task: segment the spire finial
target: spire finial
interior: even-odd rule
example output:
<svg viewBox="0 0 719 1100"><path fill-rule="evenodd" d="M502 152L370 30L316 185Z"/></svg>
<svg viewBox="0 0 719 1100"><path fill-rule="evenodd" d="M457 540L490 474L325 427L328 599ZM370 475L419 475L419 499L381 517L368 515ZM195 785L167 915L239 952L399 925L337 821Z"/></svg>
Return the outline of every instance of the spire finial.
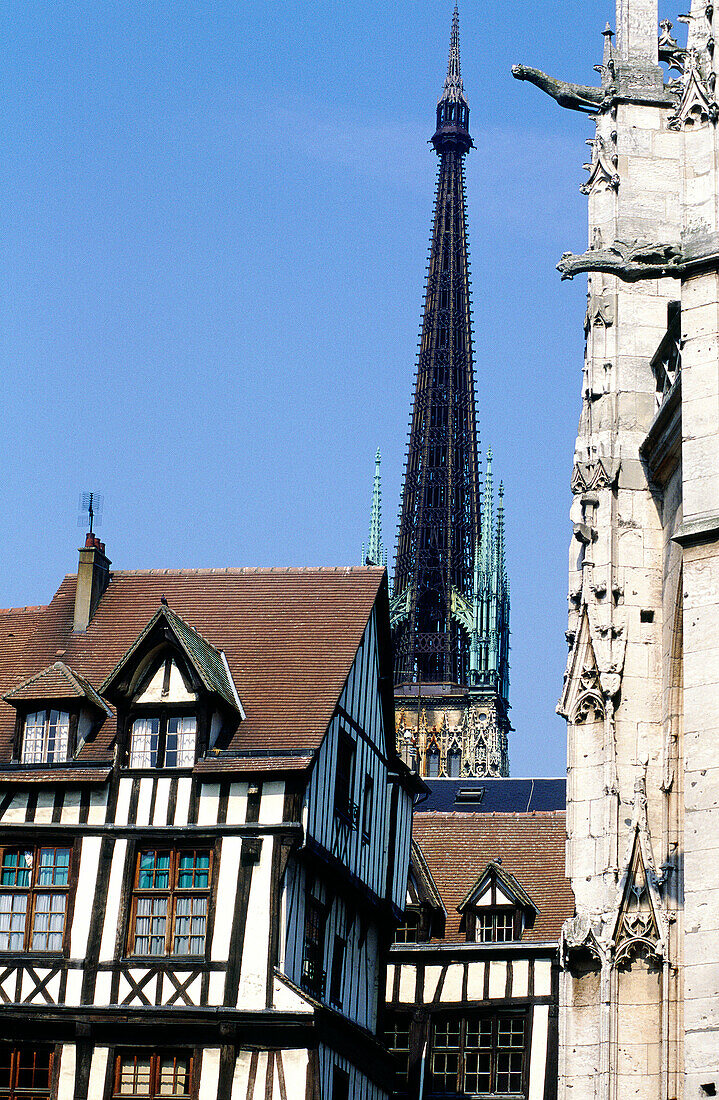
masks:
<svg viewBox="0 0 719 1100"><path fill-rule="evenodd" d="M386 565L386 553L383 546L382 539L381 504L381 454L379 446L375 456L375 467L368 551L365 560L365 564L372 565Z"/></svg>
<svg viewBox="0 0 719 1100"><path fill-rule="evenodd" d="M447 74L442 95L438 103L466 103L461 73L459 27L459 14L458 5L455 4L452 23Z"/></svg>
<svg viewBox="0 0 719 1100"><path fill-rule="evenodd" d="M487 454L487 465L483 501L481 528L481 536L480 567L483 574L488 575L491 567L494 546L493 529L493 512L494 508L492 466L492 450L490 445Z"/></svg>

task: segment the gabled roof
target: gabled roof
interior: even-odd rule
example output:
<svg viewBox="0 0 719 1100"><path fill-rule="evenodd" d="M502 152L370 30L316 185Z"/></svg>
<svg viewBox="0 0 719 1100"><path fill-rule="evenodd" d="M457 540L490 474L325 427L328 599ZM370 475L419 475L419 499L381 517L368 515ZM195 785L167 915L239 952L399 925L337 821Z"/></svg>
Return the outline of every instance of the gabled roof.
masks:
<svg viewBox="0 0 719 1100"><path fill-rule="evenodd" d="M196 672L206 690L217 695L244 718L245 714L223 653L217 649L165 604L161 603L159 608L100 687L101 692L110 693L113 685L131 662L132 658L162 620L167 624L181 649Z"/></svg>
<svg viewBox="0 0 719 1100"><path fill-rule="evenodd" d="M421 848L413 838L411 845L410 860L410 879L414 878L416 897L412 899L415 905L427 904L446 915L445 907L428 866Z"/></svg>
<svg viewBox="0 0 719 1100"><path fill-rule="evenodd" d="M107 679L147 625L165 596L173 611L216 651L225 653L231 679L239 686L246 715L216 763L264 770L263 761L286 761L286 765L305 768L322 742L347 679L375 603L388 601L386 571L375 566L343 569L241 569L114 572L85 633L73 632L76 575L67 576L49 606L0 614L0 693L5 694L59 658L97 689ZM93 742L83 745L78 755L79 763L110 759L115 735L115 718L107 718ZM0 763L10 762L16 715L9 704L0 701ZM390 645L380 630L380 673L387 678L383 696L389 709L392 701Z"/></svg>
<svg viewBox="0 0 719 1100"><path fill-rule="evenodd" d="M494 879L500 882L506 894L511 897L521 907L538 913L537 907L515 876L505 870L501 864L494 860L492 860L456 908L460 913L471 906L484 891L487 885Z"/></svg>
<svg viewBox="0 0 719 1100"><path fill-rule="evenodd" d="M50 700L67 701L77 698L84 698L108 717L112 717L112 710L88 681L70 668L63 662L57 661L25 681L4 695L4 700L14 705L20 702L43 701Z"/></svg>
<svg viewBox="0 0 719 1100"><path fill-rule="evenodd" d="M485 873L489 862L501 857L501 870L519 883L538 911L533 927L525 929L523 940L530 942L558 942L563 922L574 913L574 897L565 875L565 811L497 814L419 812L414 813L413 833L423 852L427 865L448 913L444 943L461 943L467 940L458 908L477 884L478 876Z"/></svg>

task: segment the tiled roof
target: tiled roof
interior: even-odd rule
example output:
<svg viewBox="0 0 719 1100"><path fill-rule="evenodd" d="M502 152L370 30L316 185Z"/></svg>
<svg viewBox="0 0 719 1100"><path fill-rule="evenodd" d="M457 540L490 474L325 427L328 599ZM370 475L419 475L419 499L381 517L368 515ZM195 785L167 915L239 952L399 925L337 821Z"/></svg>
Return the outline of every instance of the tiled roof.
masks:
<svg viewBox="0 0 719 1100"><path fill-rule="evenodd" d="M503 869L511 874L529 895L539 911L533 928L525 930L523 940L546 942L558 940L563 921L575 911L573 895L565 876L565 812L555 811L524 814L427 813L416 812L413 819L413 834L420 846L448 913L444 942L465 942L465 933L459 930L461 917L457 909L489 862L501 858Z"/></svg>
<svg viewBox="0 0 719 1100"><path fill-rule="evenodd" d="M14 702L40 700L70 700L76 698L85 698L108 716L112 716L112 710L88 681L71 669L63 662L57 661L13 689L5 695L5 701Z"/></svg>
<svg viewBox="0 0 719 1100"><path fill-rule="evenodd" d="M296 752L302 767L321 742L345 682L376 599L387 574L379 567L336 569L247 569L115 572L85 633L73 633L76 575L67 576L48 607L0 611L0 696L60 658L96 688L102 683L153 617L163 596L178 615L217 650L224 652L246 714L224 757L238 753L246 760L255 755L259 763L273 752L284 758ZM115 720L107 718L95 740L81 748L80 761L107 760L115 733ZM0 763L10 761L15 711L4 701L0 705Z"/></svg>
<svg viewBox="0 0 719 1100"><path fill-rule="evenodd" d="M421 806L421 811L495 813L499 813L564 810L566 806L566 778L550 778L444 779L427 779L430 794Z"/></svg>

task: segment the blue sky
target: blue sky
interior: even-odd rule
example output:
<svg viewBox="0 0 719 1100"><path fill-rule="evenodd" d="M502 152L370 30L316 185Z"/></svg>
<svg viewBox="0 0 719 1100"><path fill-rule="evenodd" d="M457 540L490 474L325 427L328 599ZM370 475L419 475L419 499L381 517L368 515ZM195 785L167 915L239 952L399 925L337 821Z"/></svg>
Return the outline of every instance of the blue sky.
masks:
<svg viewBox="0 0 719 1100"><path fill-rule="evenodd" d="M452 0L352 0L343 4L215 0L0 1L3 72L0 349L4 397L3 529L0 533L0 606L44 603L77 561L77 498L83 489L101 489L106 499L101 535L116 568L356 564L367 536L375 448L382 448L385 539L393 555L436 167L429 140L446 67ZM466 161L481 445L494 447L496 478L504 478L512 601L512 774L560 774L565 767L564 724L554 713L565 661L569 481L580 398L585 284L562 284L553 267L564 250L585 247L587 202L579 192L592 124L510 77L517 60L583 83L592 83L612 0L518 0L513 4L461 3L462 64L476 147Z"/></svg>

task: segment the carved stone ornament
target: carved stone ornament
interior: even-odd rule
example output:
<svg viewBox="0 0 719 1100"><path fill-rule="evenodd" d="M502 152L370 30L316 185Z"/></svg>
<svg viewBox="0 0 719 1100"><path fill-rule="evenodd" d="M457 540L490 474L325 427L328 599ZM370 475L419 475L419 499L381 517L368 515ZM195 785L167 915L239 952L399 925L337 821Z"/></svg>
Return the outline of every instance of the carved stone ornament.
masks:
<svg viewBox="0 0 719 1100"><path fill-rule="evenodd" d="M587 308L585 316L585 334L589 331L590 327L598 325L608 328L614 325L615 317L615 296L602 284L600 288L596 290L590 280L590 286L587 296Z"/></svg>
<svg viewBox="0 0 719 1100"><path fill-rule="evenodd" d="M628 965L637 957L660 959L664 957L667 942L666 921L659 891L648 824L645 764L635 784L634 814L624 867L613 918L611 924L615 963Z"/></svg>
<svg viewBox="0 0 719 1100"><path fill-rule="evenodd" d="M619 464L606 461L599 458L592 462L577 462L574 466L571 481L571 489L574 494L579 494L605 488L611 488L615 483L619 473Z"/></svg>
<svg viewBox="0 0 719 1100"><path fill-rule="evenodd" d="M603 720L605 715L605 706L601 688L600 675L596 665L587 663L584 667L579 678L579 696L573 711L573 721L577 725Z"/></svg>
<svg viewBox="0 0 719 1100"><path fill-rule="evenodd" d="M684 86L680 102L676 112L668 121L668 127L676 131L706 125L710 122L715 124L719 116L719 107L714 99L715 77L711 72L705 79L701 59L696 50L689 50L685 56L684 71Z"/></svg>
<svg viewBox="0 0 719 1100"><path fill-rule="evenodd" d="M592 113L605 102L612 92L611 88L599 88L574 84L558 80L549 76L540 70L522 65L513 65L512 74L516 79L530 82L554 99L560 106L570 109Z"/></svg>
<svg viewBox="0 0 719 1100"><path fill-rule="evenodd" d="M615 144L607 142L601 135L597 134L593 139L589 139L587 143L592 149L592 162L583 166L590 174L588 180L579 188L582 193L588 195L602 187L606 190L618 191L620 184L620 178L617 172L618 157Z"/></svg>

